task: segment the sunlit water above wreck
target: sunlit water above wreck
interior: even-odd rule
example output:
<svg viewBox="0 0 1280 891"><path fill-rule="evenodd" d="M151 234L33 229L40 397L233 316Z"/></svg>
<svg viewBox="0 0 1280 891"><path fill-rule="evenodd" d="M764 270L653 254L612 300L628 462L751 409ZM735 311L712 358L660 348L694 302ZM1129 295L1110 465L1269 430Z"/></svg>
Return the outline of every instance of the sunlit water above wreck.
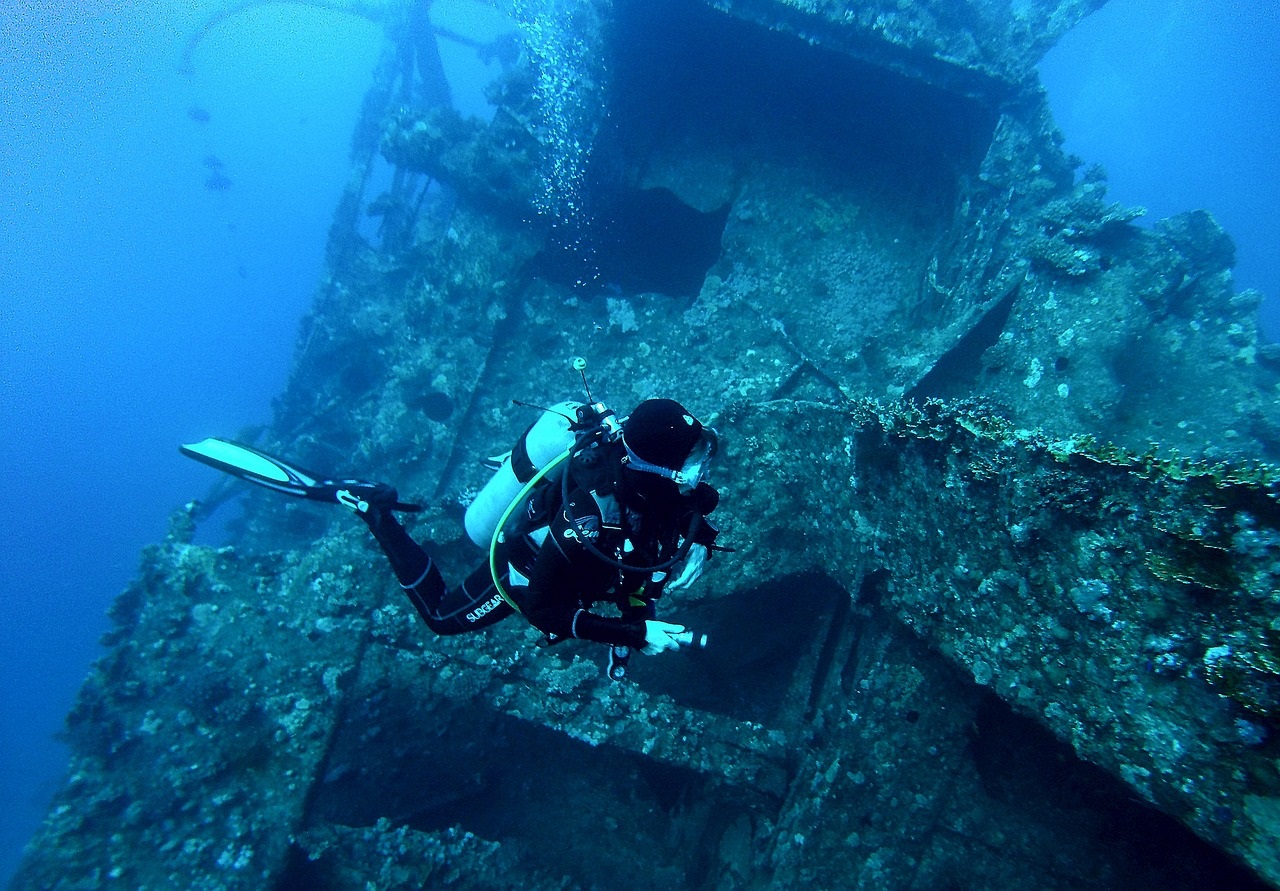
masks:
<svg viewBox="0 0 1280 891"><path fill-rule="evenodd" d="M0 37L3 95L5 179L0 191L3 360L0 447L11 495L2 530L0 778L5 805L0 834L0 882L5 880L64 766L65 752L51 740L96 649L106 607L134 572L139 547L162 536L169 511L206 490L208 476L176 457L175 443L214 432L229 434L270 421L270 403L287 375L298 324L321 273L325 233L346 176L349 134L382 38L376 26L291 4L255 10L212 31L192 55L192 75L178 71L185 41L220 4L206 3L193 11L153 5L136 14L123 5L72 13L27 10L5 21ZM1108 168L1115 200L1149 207L1152 220L1195 207L1210 208L1239 244L1238 284L1265 290L1264 324L1273 338L1280 334L1280 260L1272 236L1277 206L1276 16L1267 2L1171 4L1164 0L1116 0L1064 40L1043 66L1057 114L1073 151ZM475 94L454 83L454 101L479 111ZM571 187L581 168L568 166L550 181Z"/></svg>
<svg viewBox="0 0 1280 891"><path fill-rule="evenodd" d="M1280 245L1275 236L1280 204L1280 12L1272 0L1233 0L1227 3L1156 0L1114 0L1067 33L1039 66L1057 122L1066 137L1066 148L1090 163L1100 163L1110 176L1109 198L1149 210L1141 226L1193 209L1209 209L1237 243L1237 288L1256 288L1268 297L1261 310L1262 329L1270 340L1280 340Z"/></svg>

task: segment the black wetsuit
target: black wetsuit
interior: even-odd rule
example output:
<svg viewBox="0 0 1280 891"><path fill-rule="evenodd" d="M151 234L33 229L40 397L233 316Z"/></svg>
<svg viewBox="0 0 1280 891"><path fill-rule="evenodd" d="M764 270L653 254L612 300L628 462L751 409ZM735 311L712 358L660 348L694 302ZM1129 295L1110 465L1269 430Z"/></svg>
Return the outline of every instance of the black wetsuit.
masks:
<svg viewBox="0 0 1280 891"><path fill-rule="evenodd" d="M615 566L595 555L579 541L579 529L588 536L597 551L630 567L655 567L675 556L684 537L710 548L718 532L705 517L715 508L719 495L704 482L690 495L680 495L669 481L622 469L617 451L611 450L589 463L575 458L564 470L552 474L514 511L499 548L497 566L512 573L504 585L530 623L554 639L568 637L639 648L645 644L645 620L654 616L654 603L668 580L666 572L636 571ZM459 586L450 590L427 552L413 540L389 511L366 514L371 529L388 557L402 587L428 626L442 636L486 628L515 612L497 591L487 559ZM611 602L621 611L621 616L602 616L590 611L596 603ZM562 475L570 473L566 504Z"/></svg>

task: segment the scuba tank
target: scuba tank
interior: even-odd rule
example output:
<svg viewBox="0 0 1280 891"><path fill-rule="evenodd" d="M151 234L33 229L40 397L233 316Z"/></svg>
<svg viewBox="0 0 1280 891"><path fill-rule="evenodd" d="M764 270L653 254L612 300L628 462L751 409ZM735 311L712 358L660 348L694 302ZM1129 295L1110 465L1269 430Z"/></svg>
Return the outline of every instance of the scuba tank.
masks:
<svg viewBox="0 0 1280 891"><path fill-rule="evenodd" d="M527 483L542 469L565 453L575 443L575 434L571 428L571 418L576 418L580 403L563 402L550 408L525 431L489 481L466 510L464 522L468 536L477 545L487 549L502 517Z"/></svg>
<svg viewBox="0 0 1280 891"><path fill-rule="evenodd" d="M519 405L538 409L543 413L522 435L466 511L464 521L468 537L480 547L490 548L498 528L526 485L543 470L572 451L575 455L605 443L606 439L621 436L613 412L593 399L585 374L587 363L584 358L574 357L571 367L580 374L588 402L566 401L548 408L515 401ZM607 429L603 433L595 429L603 425Z"/></svg>

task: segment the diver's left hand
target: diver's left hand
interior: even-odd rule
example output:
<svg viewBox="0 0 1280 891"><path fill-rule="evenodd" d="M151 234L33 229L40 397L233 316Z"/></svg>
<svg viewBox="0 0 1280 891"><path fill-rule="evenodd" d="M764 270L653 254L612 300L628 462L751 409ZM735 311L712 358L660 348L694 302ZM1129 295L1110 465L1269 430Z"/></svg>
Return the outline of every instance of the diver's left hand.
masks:
<svg viewBox="0 0 1280 891"><path fill-rule="evenodd" d="M701 576L710 551L706 546L699 544L694 544L690 548L685 560L682 565L679 574L667 584L666 590L673 591L689 587Z"/></svg>

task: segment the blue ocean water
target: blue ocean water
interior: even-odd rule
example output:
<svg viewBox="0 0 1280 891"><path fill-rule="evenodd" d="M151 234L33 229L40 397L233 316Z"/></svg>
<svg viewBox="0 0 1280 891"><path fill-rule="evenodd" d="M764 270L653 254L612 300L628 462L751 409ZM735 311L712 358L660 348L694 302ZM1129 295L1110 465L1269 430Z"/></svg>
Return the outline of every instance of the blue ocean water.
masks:
<svg viewBox="0 0 1280 891"><path fill-rule="evenodd" d="M365 21L299 6L264 6L222 23L194 50L190 77L178 71L186 39L219 4L97 2L56 4L20 2L0 12L0 156L5 164L0 192L1 387L0 458L9 508L0 517L0 788L0 882L7 882L65 767L65 751L53 739L106 629L104 610L135 572L139 548L163 535L170 511L206 490L209 477L176 453L178 442L270 420L270 400L285 382L298 324L320 275L326 230L348 171L346 152L352 126L382 40L381 30Z"/></svg>
<svg viewBox="0 0 1280 891"><path fill-rule="evenodd" d="M0 197L0 452L9 506L0 519L0 877L5 882L60 777L66 752L52 739L97 648L107 606L134 573L139 548L163 535L169 512L207 489L209 473L177 456L176 443L269 421L271 398L283 387L298 325L321 274L325 234L346 176L350 131L381 45L381 29L362 19L295 3L261 4L221 21L192 52L190 73L180 70L188 37L228 2L137 4L92 0L65 8L24 0L0 13L0 153L4 166ZM1269 0L1114 0L1053 50L1042 69L1070 149L1110 170L1112 198L1150 208L1151 220L1196 207L1211 208L1239 245L1238 281L1271 295L1264 309L1270 334L1280 338L1280 260L1273 236L1277 217L1277 21ZM454 97L465 102L467 84L457 80Z"/></svg>
<svg viewBox="0 0 1280 891"><path fill-rule="evenodd" d="M1263 329L1269 340L1280 341L1280 88L1280 6L1272 0L1114 0L1072 29L1039 66L1058 124L1065 133L1067 149L1090 162L1101 163L1110 176L1110 199L1149 210L1139 226L1191 209L1209 209L1237 245L1236 287L1258 289L1268 297L1261 310Z"/></svg>

